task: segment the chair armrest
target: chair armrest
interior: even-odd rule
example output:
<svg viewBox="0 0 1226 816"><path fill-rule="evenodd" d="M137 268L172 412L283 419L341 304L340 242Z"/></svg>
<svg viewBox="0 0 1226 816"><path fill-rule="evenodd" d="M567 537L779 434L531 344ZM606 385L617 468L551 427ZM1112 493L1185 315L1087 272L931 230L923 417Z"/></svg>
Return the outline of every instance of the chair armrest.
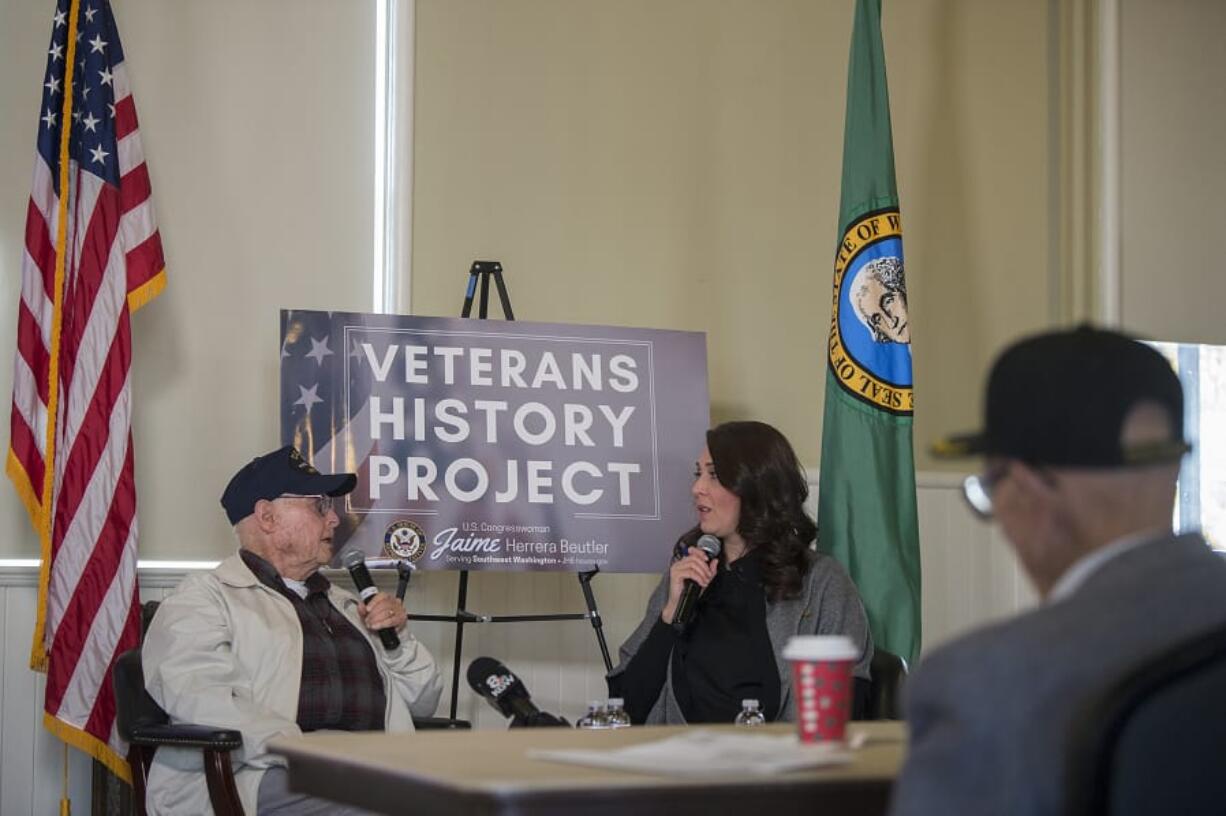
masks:
<svg viewBox="0 0 1226 816"><path fill-rule="evenodd" d="M240 731L193 724L146 724L133 727L129 742L136 745L155 747L168 746L198 748L225 751L235 750L242 747L242 735Z"/></svg>
<svg viewBox="0 0 1226 816"><path fill-rule="evenodd" d="M472 728L471 723L465 720L442 717L414 717L413 720L414 725L417 730L468 730Z"/></svg>

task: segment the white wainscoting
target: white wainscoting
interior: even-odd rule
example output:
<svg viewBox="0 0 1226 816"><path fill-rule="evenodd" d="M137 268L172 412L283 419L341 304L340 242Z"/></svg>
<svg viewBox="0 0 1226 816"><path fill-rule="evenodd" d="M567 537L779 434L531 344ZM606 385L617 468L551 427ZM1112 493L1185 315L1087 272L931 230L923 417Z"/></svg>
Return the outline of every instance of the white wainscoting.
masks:
<svg viewBox="0 0 1226 816"><path fill-rule="evenodd" d="M4 640L0 652L0 815L49 816L57 814L63 787L64 763L64 745L42 726L45 676L29 669L29 661L37 598L37 567L2 567L0 571L0 631ZM88 756L74 749L68 749L68 792L76 814L90 813L91 762ZM182 578L183 572L156 570L140 574L142 600L160 599Z"/></svg>
<svg viewBox="0 0 1226 816"><path fill-rule="evenodd" d="M925 651L981 623L1014 613L1034 603L1034 596L999 534L972 518L961 500L959 475L931 473L918 475L918 493L923 585L923 622ZM44 816L57 812L63 769L61 744L41 727L43 677L28 669L30 638L33 630L37 572L35 568L0 568L0 622L4 643L0 655L0 812L6 816ZM606 696L603 669L592 627L588 621L469 625L465 627L462 669L474 656L498 656L523 678L540 708L574 719L582 713L588 700ZM573 574L470 573L467 607L477 614L584 612L581 590ZM657 575L598 575L593 585L614 659L618 645L639 621ZM418 573L414 578L406 600L411 612L448 614L454 610L458 580L455 573ZM444 714L450 692L454 628L447 623L415 622L412 629L438 659L447 685L439 712ZM76 814L89 812L90 765L83 753L69 751L69 788ZM476 728L502 728L506 721L468 690L462 671L458 715L474 722ZM141 569L142 600L163 598L185 573L177 569ZM395 583L393 574L379 576L379 583Z"/></svg>

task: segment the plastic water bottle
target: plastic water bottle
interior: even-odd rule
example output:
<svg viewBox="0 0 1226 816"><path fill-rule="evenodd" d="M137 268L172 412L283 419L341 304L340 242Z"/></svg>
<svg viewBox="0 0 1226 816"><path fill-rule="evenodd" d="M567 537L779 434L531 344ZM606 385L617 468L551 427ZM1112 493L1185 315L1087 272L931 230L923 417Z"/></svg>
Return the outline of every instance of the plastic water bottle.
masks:
<svg viewBox="0 0 1226 816"><path fill-rule="evenodd" d="M610 727L604 704L598 700L594 700L589 703L587 713L576 722L576 727L582 729L606 729Z"/></svg>
<svg viewBox="0 0 1226 816"><path fill-rule="evenodd" d="M611 698L607 701L606 716L609 727L615 729L629 727L632 725L629 714L625 711L623 698Z"/></svg>
<svg viewBox="0 0 1226 816"><path fill-rule="evenodd" d="M735 719L735 724L739 726L758 726L767 724L765 716L761 710L759 701L755 699L746 699L742 701L742 710Z"/></svg>

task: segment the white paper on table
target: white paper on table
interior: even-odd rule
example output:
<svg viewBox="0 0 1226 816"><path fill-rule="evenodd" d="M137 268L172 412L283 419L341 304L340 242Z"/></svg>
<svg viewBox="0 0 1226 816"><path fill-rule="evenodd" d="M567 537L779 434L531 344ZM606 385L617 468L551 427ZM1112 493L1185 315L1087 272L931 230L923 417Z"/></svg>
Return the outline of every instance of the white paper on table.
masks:
<svg viewBox="0 0 1226 816"><path fill-rule="evenodd" d="M696 729L677 736L621 748L607 749L586 749L528 750L530 758L570 764L659 775L691 776L719 776L731 774L771 774L816 767L850 763L854 753L843 743L801 744L794 735L775 736L725 733Z"/></svg>

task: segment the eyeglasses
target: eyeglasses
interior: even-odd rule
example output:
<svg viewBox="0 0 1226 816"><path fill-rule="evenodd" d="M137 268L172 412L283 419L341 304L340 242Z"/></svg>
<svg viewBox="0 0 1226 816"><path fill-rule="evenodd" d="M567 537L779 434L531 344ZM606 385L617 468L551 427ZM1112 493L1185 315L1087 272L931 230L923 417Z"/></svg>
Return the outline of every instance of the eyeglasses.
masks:
<svg viewBox="0 0 1226 816"><path fill-rule="evenodd" d="M1007 472L1007 465L993 468L984 474L967 476L963 482L963 492L964 498L972 511L977 517L983 520L992 520L994 511L992 496L992 491Z"/></svg>
<svg viewBox="0 0 1226 816"><path fill-rule="evenodd" d="M1186 454L1192 450L1192 446L1182 440L1171 440L1124 447L1121 452L1122 467L1141 467L1176 463ZM1003 463L992 468L985 474L967 476L963 483L963 495L968 505L976 516L984 520L991 520L994 515L992 492L1007 472L1007 465ZM1039 466L1036 470L1044 481L1052 485L1056 483L1051 473Z"/></svg>
<svg viewBox="0 0 1226 816"><path fill-rule="evenodd" d="M971 475L965 478L962 486L963 496L971 511L979 518L983 520L990 520L992 516L991 482L987 480L985 476Z"/></svg>
<svg viewBox="0 0 1226 816"><path fill-rule="evenodd" d="M278 498L312 499L312 506L318 514L322 517L326 516L333 508L333 497L325 495L309 495L284 494Z"/></svg>

